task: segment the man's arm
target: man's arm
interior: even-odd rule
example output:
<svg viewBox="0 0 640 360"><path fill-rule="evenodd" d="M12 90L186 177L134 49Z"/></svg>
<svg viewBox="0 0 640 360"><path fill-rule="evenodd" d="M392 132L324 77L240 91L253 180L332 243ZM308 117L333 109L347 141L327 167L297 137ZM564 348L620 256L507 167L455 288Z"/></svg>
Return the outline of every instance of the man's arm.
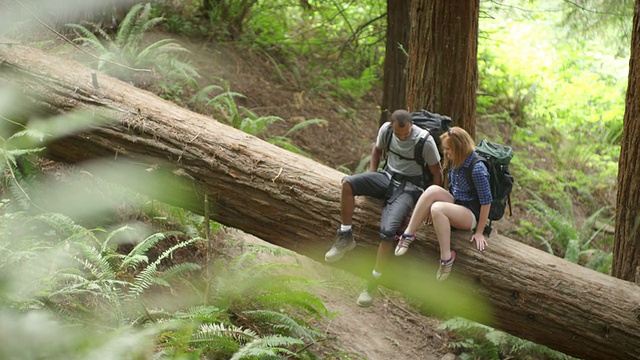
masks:
<svg viewBox="0 0 640 360"><path fill-rule="evenodd" d="M372 148L370 164L370 171L375 173L378 169L382 155L382 150L376 147L375 143Z"/></svg>
<svg viewBox="0 0 640 360"><path fill-rule="evenodd" d="M431 173L433 176L433 183L434 185L443 186L443 173L442 168L440 163L439 162L433 165L429 165L429 169Z"/></svg>

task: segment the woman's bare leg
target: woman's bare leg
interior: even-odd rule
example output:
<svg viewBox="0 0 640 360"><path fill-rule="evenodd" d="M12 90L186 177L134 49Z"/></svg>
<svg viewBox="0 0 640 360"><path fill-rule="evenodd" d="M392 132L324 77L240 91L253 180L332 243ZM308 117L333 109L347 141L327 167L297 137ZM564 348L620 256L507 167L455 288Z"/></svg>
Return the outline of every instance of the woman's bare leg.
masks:
<svg viewBox="0 0 640 360"><path fill-rule="evenodd" d="M426 189L417 202L408 225L405 231L406 234L415 234L420 224L430 216L431 209L433 204L440 201L449 203L453 203L453 198L449 192L440 186L432 185Z"/></svg>
<svg viewBox="0 0 640 360"><path fill-rule="evenodd" d="M439 242L440 250L440 260L449 260L451 257L451 248L450 244L451 234L451 227L459 229L470 229L473 222L473 214L465 207L451 203L443 202L437 202L432 205L431 209L431 213L434 229Z"/></svg>

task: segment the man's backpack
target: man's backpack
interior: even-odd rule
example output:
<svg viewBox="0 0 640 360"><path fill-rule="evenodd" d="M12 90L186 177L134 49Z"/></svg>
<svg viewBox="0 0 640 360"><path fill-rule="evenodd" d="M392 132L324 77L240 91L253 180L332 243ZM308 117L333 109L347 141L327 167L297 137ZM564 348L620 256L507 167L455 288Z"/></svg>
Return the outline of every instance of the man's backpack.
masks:
<svg viewBox="0 0 640 360"><path fill-rule="evenodd" d="M485 233L489 235L491 231L491 221L500 220L504 215L507 205L509 209L509 216L511 216L511 193L514 182L514 178L509 171L509 164L514 155L512 148L508 146L490 142L484 139L476 146L476 154L468 168L467 177L467 181L474 191L475 186L472 180L472 170L475 164L479 161L483 161L488 170L490 177L490 185L493 201L490 208L488 229L485 229Z"/></svg>
<svg viewBox="0 0 640 360"><path fill-rule="evenodd" d="M425 186L432 183L433 179L433 176L425 163L422 155L425 141L430 133L434 139L441 158L443 155L441 150L440 135L447 131L451 127L452 121L450 117L430 112L426 110L420 110L411 113L413 124L423 129L427 130L427 135L419 138L414 149L414 155L413 159L406 158L397 154L402 160L415 160L422 168L423 179ZM392 128L390 126L385 134L387 147L386 151L390 153L390 145L393 132Z"/></svg>

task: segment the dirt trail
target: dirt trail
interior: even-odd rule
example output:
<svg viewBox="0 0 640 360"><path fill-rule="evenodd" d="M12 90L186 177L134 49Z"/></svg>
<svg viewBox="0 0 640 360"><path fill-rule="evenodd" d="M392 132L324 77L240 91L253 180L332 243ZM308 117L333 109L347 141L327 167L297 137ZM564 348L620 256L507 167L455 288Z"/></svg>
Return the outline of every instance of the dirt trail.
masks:
<svg viewBox="0 0 640 360"><path fill-rule="evenodd" d="M428 360L455 359L455 355L447 353L446 344L448 337L445 331L437 329L441 321L418 314L397 292L382 288L372 307L360 308L355 302L360 290L365 286L365 281L344 271L296 254L285 257L277 257L261 254L264 261L291 262L299 262L301 266L299 275L306 278L322 280L325 284L309 291L321 298L328 310L339 314L335 318L326 320L318 326L335 344L344 350L344 356L339 359L396 360ZM263 246L275 246L252 236L233 229L235 240L249 244L259 244Z"/></svg>

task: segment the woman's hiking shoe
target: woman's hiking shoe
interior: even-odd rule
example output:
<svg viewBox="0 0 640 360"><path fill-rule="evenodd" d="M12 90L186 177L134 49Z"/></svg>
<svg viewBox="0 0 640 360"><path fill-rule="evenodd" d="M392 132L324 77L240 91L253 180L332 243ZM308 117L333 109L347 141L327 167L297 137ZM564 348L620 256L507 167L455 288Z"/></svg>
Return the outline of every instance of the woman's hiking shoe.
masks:
<svg viewBox="0 0 640 360"><path fill-rule="evenodd" d="M347 231L338 231L336 238L332 247L325 255L325 262L334 262L339 260L349 251L356 247L356 243L353 239L352 230Z"/></svg>
<svg viewBox="0 0 640 360"><path fill-rule="evenodd" d="M442 281L446 280L449 276L451 272L455 259L456 255L454 251L452 249L451 251L451 258L448 260L440 260L440 265L438 269L436 277L437 281Z"/></svg>
<svg viewBox="0 0 640 360"><path fill-rule="evenodd" d="M366 287L360 294L357 300L357 305L361 307L367 307L371 306L375 297L378 293L379 279L374 278L372 277L368 282Z"/></svg>
<svg viewBox="0 0 640 360"><path fill-rule="evenodd" d="M416 239L416 235L403 234L403 235L398 238L398 243L395 249L395 256L399 256L404 255L407 251L409 247L410 244Z"/></svg>

